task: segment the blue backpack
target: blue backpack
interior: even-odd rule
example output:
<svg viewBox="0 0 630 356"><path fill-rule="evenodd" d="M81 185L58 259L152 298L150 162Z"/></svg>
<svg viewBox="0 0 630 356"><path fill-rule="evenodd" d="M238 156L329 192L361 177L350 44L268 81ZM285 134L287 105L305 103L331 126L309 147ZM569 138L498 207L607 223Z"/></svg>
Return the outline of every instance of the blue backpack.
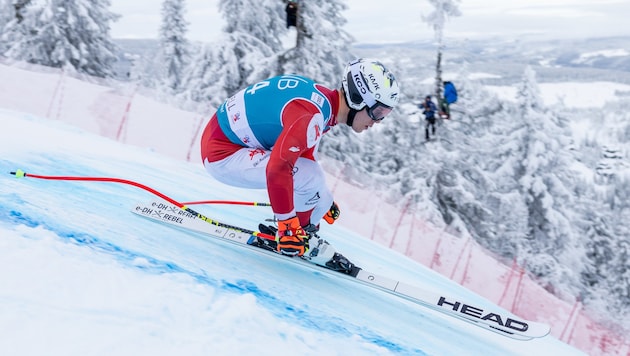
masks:
<svg viewBox="0 0 630 356"><path fill-rule="evenodd" d="M456 89L453 83L449 81L445 81L447 82L444 82L444 95L445 101L449 104L456 102L458 97Z"/></svg>

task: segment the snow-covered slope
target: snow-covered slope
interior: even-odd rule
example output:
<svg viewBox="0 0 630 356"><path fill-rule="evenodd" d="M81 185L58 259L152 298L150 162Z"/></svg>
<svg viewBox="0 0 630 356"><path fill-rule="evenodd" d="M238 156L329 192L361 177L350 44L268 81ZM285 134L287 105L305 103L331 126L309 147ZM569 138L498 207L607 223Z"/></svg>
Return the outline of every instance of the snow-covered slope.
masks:
<svg viewBox="0 0 630 356"><path fill-rule="evenodd" d="M207 240L140 219L128 211L134 203L154 198L147 191L114 183L52 181L29 178L17 179L8 173L19 168L31 174L75 176L117 177L138 181L179 200L217 199L265 201L265 192L228 188L210 178L198 164L177 161L149 151L131 147L32 115L4 110L0 111L0 183L0 252L1 270L0 347L6 355L64 354L71 355L277 354L287 352L305 354L524 354L580 354L551 336L526 342L512 340L436 313L397 298L314 271L298 269L237 247ZM429 289L445 291L488 306L487 301L407 258L337 226L325 226L323 233L337 248L362 267ZM267 207L204 206L199 208L205 215L250 228L271 215Z"/></svg>

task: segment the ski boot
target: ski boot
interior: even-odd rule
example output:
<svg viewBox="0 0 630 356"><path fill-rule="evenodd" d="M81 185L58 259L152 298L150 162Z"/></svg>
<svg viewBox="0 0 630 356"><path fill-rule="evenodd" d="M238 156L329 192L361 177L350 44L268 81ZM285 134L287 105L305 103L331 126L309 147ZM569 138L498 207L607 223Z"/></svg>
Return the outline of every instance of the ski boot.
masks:
<svg viewBox="0 0 630 356"><path fill-rule="evenodd" d="M252 245L265 249L275 251L277 247L277 242L273 240L257 237L256 241ZM318 229L313 224L309 224L303 228L306 233L308 237L305 241L306 249L308 253L309 247L309 241L311 236L313 236ZM267 235L275 236L277 232L277 227L270 225L266 225L261 223L258 227L259 231ZM317 255L318 251L310 251L316 255Z"/></svg>
<svg viewBox="0 0 630 356"><path fill-rule="evenodd" d="M310 262L329 269L355 277L361 269L356 266L345 257L339 253L325 240L319 237L317 233L319 228L311 223L303 227L308 237L305 241L307 249L305 254L301 258ZM257 241L252 244L258 247L275 252L277 245L276 241L261 238L257 238ZM277 232L277 228L273 226L263 224L259 224L259 231L265 234L274 236Z"/></svg>
<svg viewBox="0 0 630 356"><path fill-rule="evenodd" d="M251 244L252 245L262 248L267 250L276 251L277 247L277 242L273 240L257 237L256 241ZM277 228L275 226L267 225L261 223L258 227L259 231L267 235L275 236L277 232ZM305 241L306 249L308 253L309 247L309 241L311 236L314 235L317 229L312 223L303 228L306 233L308 237ZM318 251L310 251L315 255L317 255Z"/></svg>
<svg viewBox="0 0 630 356"><path fill-rule="evenodd" d="M350 275L355 278L361 268L357 267L341 254L337 252L327 241L319 237L318 232L319 228L313 224L309 224L303 228L309 236L309 243L310 247L302 258L316 264L338 272Z"/></svg>

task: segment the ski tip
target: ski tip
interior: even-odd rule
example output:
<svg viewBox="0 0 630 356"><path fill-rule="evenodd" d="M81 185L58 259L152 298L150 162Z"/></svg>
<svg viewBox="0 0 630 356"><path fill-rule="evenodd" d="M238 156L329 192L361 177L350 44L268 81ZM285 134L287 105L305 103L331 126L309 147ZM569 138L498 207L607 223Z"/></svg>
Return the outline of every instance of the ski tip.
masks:
<svg viewBox="0 0 630 356"><path fill-rule="evenodd" d="M18 168L15 172L11 172L9 173L16 176L16 178L22 178L26 176L26 174L23 170L19 169Z"/></svg>

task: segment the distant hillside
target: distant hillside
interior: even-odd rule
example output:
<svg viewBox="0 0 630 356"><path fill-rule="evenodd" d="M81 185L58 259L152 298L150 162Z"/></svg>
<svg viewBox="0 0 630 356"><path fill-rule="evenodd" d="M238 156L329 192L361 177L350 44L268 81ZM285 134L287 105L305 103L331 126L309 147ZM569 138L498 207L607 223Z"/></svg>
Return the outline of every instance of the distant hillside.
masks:
<svg viewBox="0 0 630 356"><path fill-rule="evenodd" d="M613 81L630 85L630 38L625 37L575 40L556 40L544 41L493 39L483 40L446 40L443 61L445 71L455 72L463 63L467 63L470 72L489 72L497 75L497 77L484 79L483 84L502 85L509 85L520 81L524 67L529 64L536 71L539 82L554 82L571 80L586 81ZM420 71L433 69L436 53L435 45L430 42L423 41L397 44L379 45L362 45L355 47L356 53L362 56L383 56L395 52L410 58ZM585 52L593 55L584 57Z"/></svg>
<svg viewBox="0 0 630 356"><path fill-rule="evenodd" d="M510 85L520 81L524 67L529 64L534 68L540 82L555 82L568 80L589 81L612 81L630 85L630 38L624 37L576 40L555 40L545 41L496 39L480 40L446 40L446 47L443 58L445 71L456 72L463 63L467 63L471 72L488 72L496 74L496 78L484 78L481 83L492 85ZM394 52L413 61L412 65L418 66L420 72L432 72L434 68L436 50L431 40L396 44L362 44L354 47L354 52L357 56L381 58L390 55ZM153 56L158 47L158 41L153 39L134 40L130 39L114 40L121 49L120 60L117 67L120 79L124 79L131 61L134 57Z"/></svg>

